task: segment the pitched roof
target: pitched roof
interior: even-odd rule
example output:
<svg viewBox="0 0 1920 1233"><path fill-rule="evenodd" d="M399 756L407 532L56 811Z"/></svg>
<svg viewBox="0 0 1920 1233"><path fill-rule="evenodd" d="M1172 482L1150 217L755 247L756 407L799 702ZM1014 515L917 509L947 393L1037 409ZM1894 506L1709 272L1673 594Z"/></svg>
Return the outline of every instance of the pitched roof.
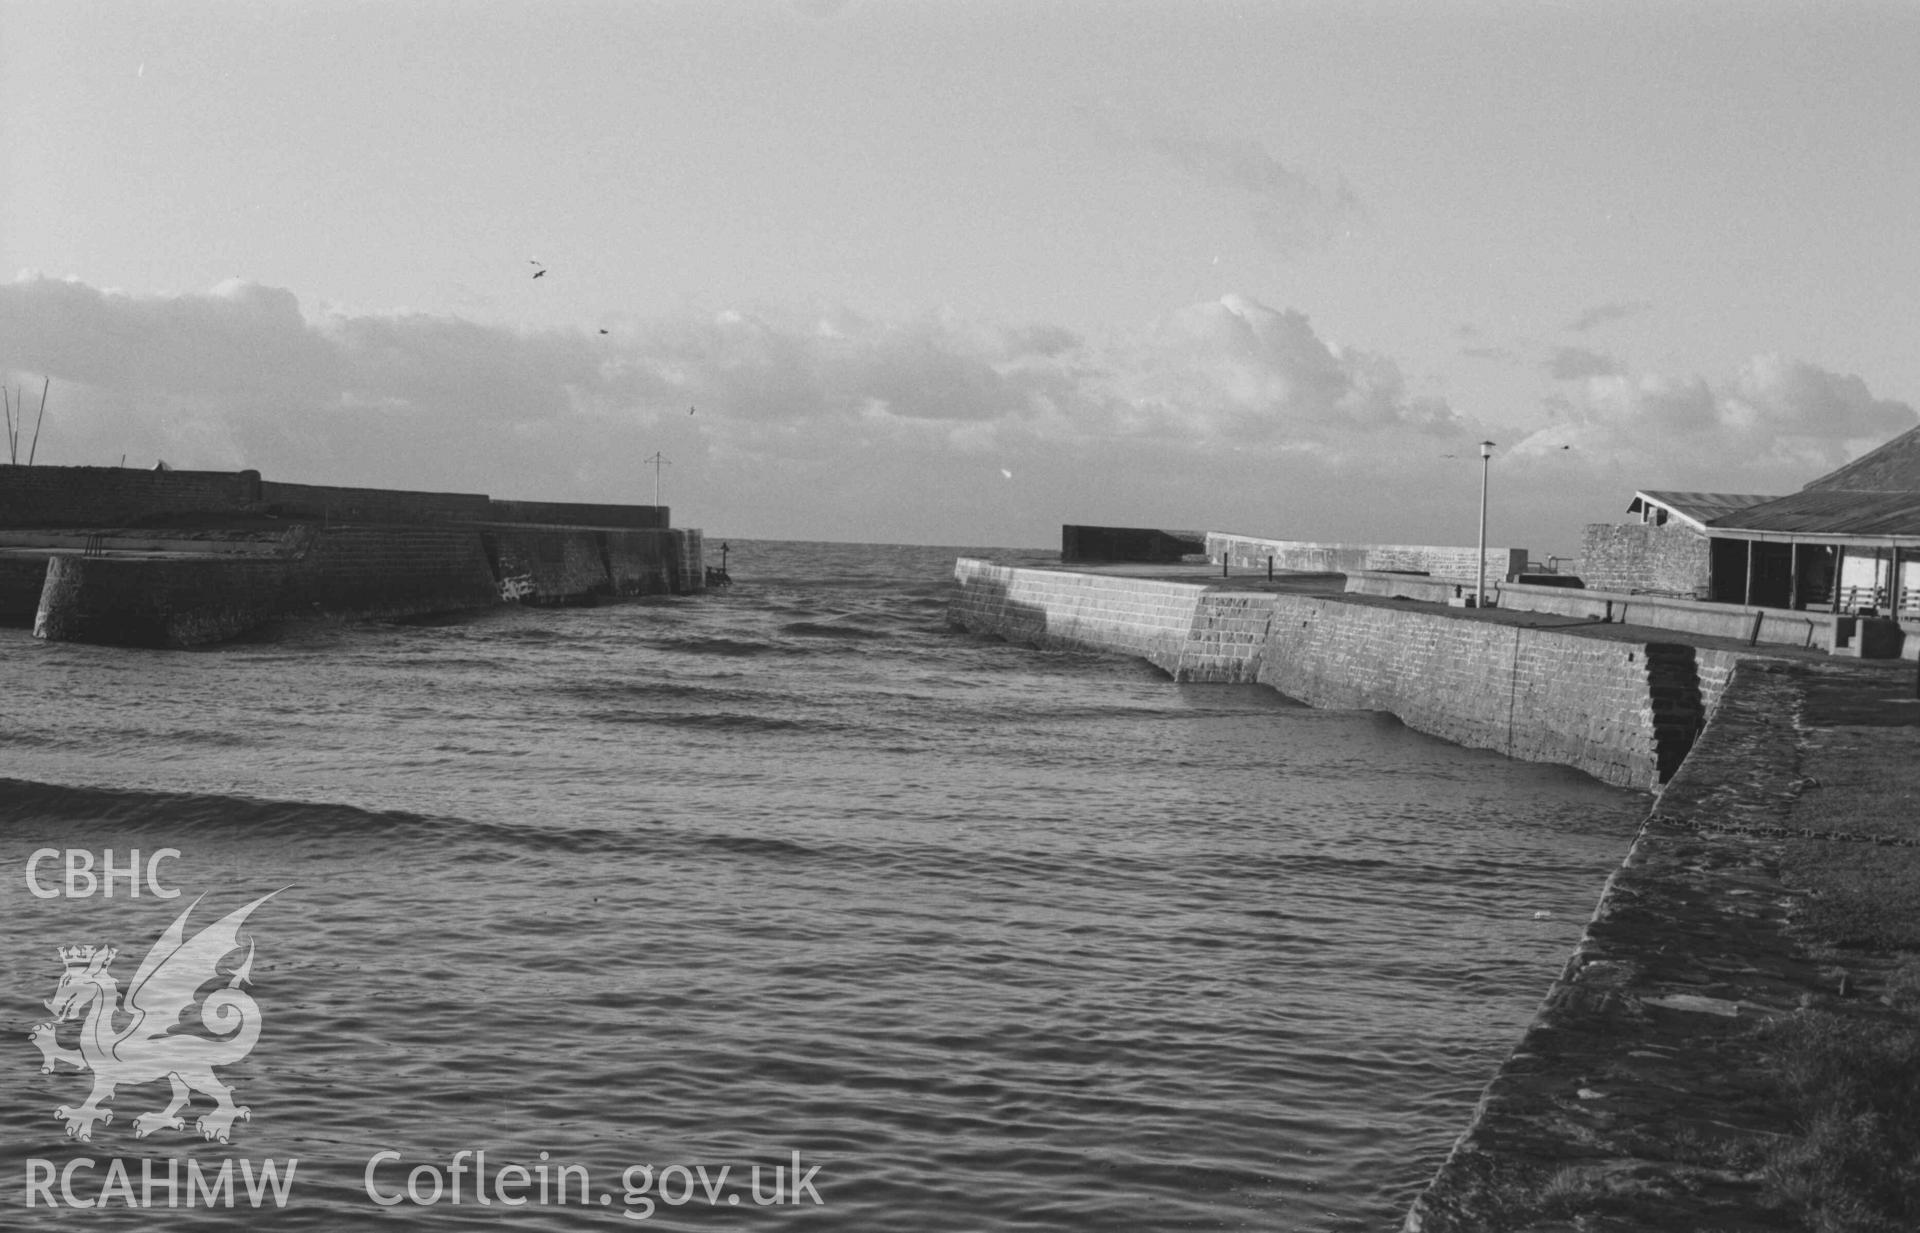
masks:
<svg viewBox="0 0 1920 1233"><path fill-rule="evenodd" d="M1802 491L1831 490L1862 491L1920 491L1920 427L1916 427L1828 474L1805 484Z"/></svg>
<svg viewBox="0 0 1920 1233"><path fill-rule="evenodd" d="M1628 513L1640 513L1649 505L1663 507L1683 519L1702 526L1717 518L1751 506L1774 500L1772 496L1669 490L1640 490L1628 507Z"/></svg>
<svg viewBox="0 0 1920 1233"><path fill-rule="evenodd" d="M1814 536L1920 536L1920 490L1884 492L1810 489L1726 514L1709 523L1710 528Z"/></svg>

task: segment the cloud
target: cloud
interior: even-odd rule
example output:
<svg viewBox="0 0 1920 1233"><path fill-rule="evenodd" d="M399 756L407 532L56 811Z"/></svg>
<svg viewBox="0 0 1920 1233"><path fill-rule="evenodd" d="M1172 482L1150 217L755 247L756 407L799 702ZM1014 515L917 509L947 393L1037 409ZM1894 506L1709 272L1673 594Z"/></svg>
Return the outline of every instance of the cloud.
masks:
<svg viewBox="0 0 1920 1233"><path fill-rule="evenodd" d="M1700 375L1593 373L1557 406L1557 422L1522 441L1515 453L1545 453L1568 443L1588 457L1638 468L1643 477L1635 486L1655 484L1723 491L1788 491L1920 422L1914 408L1903 402L1875 397L1861 378L1774 354L1749 359L1730 377L1716 382Z"/></svg>
<svg viewBox="0 0 1920 1233"><path fill-rule="evenodd" d="M1633 488L1649 486L1787 491L1916 422L1910 406L1874 395L1861 379L1782 357L1757 357L1726 378L1617 371L1569 379L1554 388L1547 426L1513 446L1514 430L1469 419L1411 385L1392 357L1326 337L1304 312L1235 295L1177 307L1140 330L1095 340L1047 323L1005 324L942 313L883 320L839 307L750 306L627 322L607 336L595 328L536 330L441 315L305 311L291 291L238 282L186 295L139 296L28 276L0 286L0 378L36 391L41 373L54 379L38 461L251 467L283 480L457 490L559 500L651 500L653 479L638 462L659 449L674 461L663 482L678 519L725 534L907 542L1048 543L1063 522L1212 527L1302 538L1471 543L1480 465L1469 443L1494 438L1502 510L1537 544L1573 551L1581 522L1612 518Z"/></svg>
<svg viewBox="0 0 1920 1233"><path fill-rule="evenodd" d="M1580 347L1560 347L1547 362L1546 369L1555 380L1576 380L1590 377L1615 375L1625 371L1620 362L1609 356Z"/></svg>
<svg viewBox="0 0 1920 1233"><path fill-rule="evenodd" d="M1366 221L1367 214L1355 190L1338 176L1330 187L1323 187L1274 156L1261 142L1248 138L1217 138L1165 118L1144 118L1110 107L1096 114L1095 125L1118 139L1151 152L1207 185L1224 191L1243 205L1261 233L1283 253L1320 247Z"/></svg>
<svg viewBox="0 0 1920 1233"><path fill-rule="evenodd" d="M741 309L647 322L608 336L591 329L534 331L428 314L304 314L290 291L235 282L198 294L140 297L31 276L0 287L0 336L9 339L8 365L90 390L131 415L224 423L231 441L273 452L275 439L366 438L357 448L387 450L504 429L527 437L552 426L605 418L652 423L665 408L702 407L701 427L733 435L740 450L787 448L793 435L958 434L978 448L1005 432L1061 441L1116 433L1200 448L1228 435L1240 441L1313 439L1381 429L1431 430L1453 421L1443 402L1413 396L1389 358L1322 340L1304 314L1235 296L1179 308L1142 333L1097 347L1060 326L980 323L938 313L907 321L876 321L845 310ZM331 452L352 452L353 442L336 439Z"/></svg>
<svg viewBox="0 0 1920 1233"><path fill-rule="evenodd" d="M1341 427L1423 423L1442 411L1407 399L1398 371L1381 358L1342 350L1320 339L1303 313L1275 309L1231 294L1218 301L1187 306L1166 317L1131 362L1135 372L1115 385L1131 403L1163 407L1171 420L1196 431L1229 431L1265 438L1281 432L1310 435Z"/></svg>
<svg viewBox="0 0 1920 1233"><path fill-rule="evenodd" d="M1591 307L1580 313L1567 327L1571 332L1585 332L1607 322L1629 318L1650 310L1652 306L1649 302L1610 302Z"/></svg>
<svg viewBox="0 0 1920 1233"><path fill-rule="evenodd" d="M1216 489L1259 493L1273 476L1245 471L1272 463L1331 474L1431 456L1433 434L1466 431L1444 402L1413 392L1391 358L1323 338L1304 314L1237 296L1179 307L1140 331L1096 343L1051 323L1003 325L941 313L884 321L839 308L747 307L628 323L619 330L532 330L442 315L304 311L291 291L240 282L193 294L132 296L75 282L26 277L0 286L0 370L54 378L41 462L149 465L158 456L178 467L253 467L284 479L592 500L647 499L636 460L662 448L675 460L674 482L792 529L870 539L908 534L901 528L1035 514L979 510L972 489L941 495L937 479L963 458L1019 473L1032 500L1062 503L1039 518L1071 521L1068 493L1097 505L1130 490L1101 472L1188 477L1188 487L1155 489L1186 501Z"/></svg>

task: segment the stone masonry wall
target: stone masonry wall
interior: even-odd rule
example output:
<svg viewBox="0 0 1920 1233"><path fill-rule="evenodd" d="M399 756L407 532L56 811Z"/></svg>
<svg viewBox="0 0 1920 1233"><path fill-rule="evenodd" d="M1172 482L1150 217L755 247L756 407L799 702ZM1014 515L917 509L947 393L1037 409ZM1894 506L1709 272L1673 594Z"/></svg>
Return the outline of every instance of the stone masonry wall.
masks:
<svg viewBox="0 0 1920 1233"><path fill-rule="evenodd" d="M1636 591L1688 597L1705 597L1709 580L1709 539L1684 523L1671 522L1663 526L1632 524L1589 524L1584 530L1579 574L1588 588L1622 592Z"/></svg>
<svg viewBox="0 0 1920 1233"><path fill-rule="evenodd" d="M671 534L665 531L633 530L592 532L601 546L611 593L625 596L666 593L673 588L674 544Z"/></svg>
<svg viewBox="0 0 1920 1233"><path fill-rule="evenodd" d="M471 527L452 525L414 527L336 524L315 535L307 552L292 563L287 613L302 614L318 609L334 615L393 617L480 607L499 602L499 590L477 532Z"/></svg>
<svg viewBox="0 0 1920 1233"><path fill-rule="evenodd" d="M1200 599L1173 672L1176 680L1221 683L1248 683L1256 680L1262 664L1275 608L1272 596L1256 592L1207 591Z"/></svg>
<svg viewBox="0 0 1920 1233"><path fill-rule="evenodd" d="M1345 573L1360 570L1389 570L1421 572L1470 582L1478 577L1477 561L1481 559L1476 547L1326 543L1276 540L1209 532L1206 538L1208 556L1218 563L1224 554L1228 565L1248 569L1264 569L1270 556L1276 570ZM1492 582L1523 571L1528 557L1525 548L1487 548L1484 559L1487 580Z"/></svg>
<svg viewBox="0 0 1920 1233"><path fill-rule="evenodd" d="M1044 646L1066 646L1120 651L1145 658L1171 673L1178 669L1205 586L999 566L965 557L956 562L956 588L950 603L949 622L976 632L995 633L1010 640Z"/></svg>
<svg viewBox="0 0 1920 1233"><path fill-rule="evenodd" d="M591 603L595 598L614 593L607 558L602 554L598 532L530 527L512 528L495 525L485 531L486 548L507 597L535 604L568 604Z"/></svg>
<svg viewBox="0 0 1920 1233"><path fill-rule="evenodd" d="M491 502L486 495L310 485L268 481L259 484L263 512L294 518L321 518L331 521L398 523L407 524L481 520L487 517Z"/></svg>
<svg viewBox="0 0 1920 1233"><path fill-rule="evenodd" d="M1645 789L1658 785L1659 758L1644 647L1535 629L1465 620L1406 609L1294 596L1278 596L1258 681L1313 706L1388 710L1411 727L1471 747L1491 749L1520 759L1570 764L1614 785Z"/></svg>
<svg viewBox="0 0 1920 1233"><path fill-rule="evenodd" d="M50 558L33 630L36 637L49 640L150 647L189 647L231 638L277 616L284 609L289 565L282 559L89 557L65 555Z"/></svg>
<svg viewBox="0 0 1920 1233"><path fill-rule="evenodd" d="M489 521L583 527L646 529L663 529L669 525L669 508L664 506L505 500L491 500L485 515Z"/></svg>
<svg viewBox="0 0 1920 1233"><path fill-rule="evenodd" d="M674 580L674 589L677 593L690 594L701 592L706 588L703 532L697 528L675 528L665 533L670 545L671 567L669 576Z"/></svg>
<svg viewBox="0 0 1920 1233"><path fill-rule="evenodd" d="M1022 642L1106 649L1141 656L1183 681L1257 681L1313 706L1388 711L1416 730L1521 759L1568 764L1618 786L1650 790L1672 771L1717 705L1737 654L1674 644L1625 641L1473 619L1394 604L1252 591L1220 591L1195 585L1060 571L1014 569L962 558L949 613L950 623Z"/></svg>
<svg viewBox="0 0 1920 1233"><path fill-rule="evenodd" d="M111 467L0 466L0 527L88 527L132 524L155 514L183 512L230 513L254 510L262 483L257 472L168 471L160 472Z"/></svg>

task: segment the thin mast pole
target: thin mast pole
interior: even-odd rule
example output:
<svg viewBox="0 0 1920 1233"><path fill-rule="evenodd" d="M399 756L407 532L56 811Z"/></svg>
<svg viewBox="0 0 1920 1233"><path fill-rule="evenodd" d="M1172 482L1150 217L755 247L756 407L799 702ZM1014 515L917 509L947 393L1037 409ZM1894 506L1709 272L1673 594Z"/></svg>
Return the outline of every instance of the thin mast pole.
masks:
<svg viewBox="0 0 1920 1233"><path fill-rule="evenodd" d="M34 457L37 453L37 441L40 434L40 427L44 417L44 408L48 389L50 388L50 375L43 385L43 393L36 422L36 430L32 442L30 453L29 465L32 465Z"/></svg>

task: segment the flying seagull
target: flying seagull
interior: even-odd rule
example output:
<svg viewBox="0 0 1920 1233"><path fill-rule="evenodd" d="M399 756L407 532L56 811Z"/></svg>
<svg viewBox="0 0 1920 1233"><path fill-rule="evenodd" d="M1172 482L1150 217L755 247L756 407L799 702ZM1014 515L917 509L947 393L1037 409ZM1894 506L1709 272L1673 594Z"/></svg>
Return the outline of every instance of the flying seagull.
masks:
<svg viewBox="0 0 1920 1233"><path fill-rule="evenodd" d="M533 273L532 278L537 279L543 276L547 272L543 265L536 259L530 259L529 263L541 267Z"/></svg>
<svg viewBox="0 0 1920 1233"><path fill-rule="evenodd" d="M606 328L599 329L599 334L603 335L607 335L609 332Z"/></svg>

